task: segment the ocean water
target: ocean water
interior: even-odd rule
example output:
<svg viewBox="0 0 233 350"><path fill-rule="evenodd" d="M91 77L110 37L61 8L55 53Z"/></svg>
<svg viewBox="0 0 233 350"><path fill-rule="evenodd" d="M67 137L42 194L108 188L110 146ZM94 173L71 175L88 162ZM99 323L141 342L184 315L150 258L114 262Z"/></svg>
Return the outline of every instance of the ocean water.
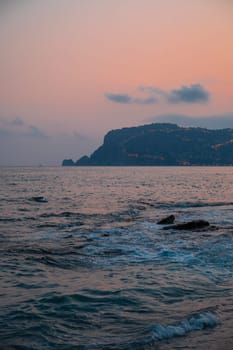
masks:
<svg viewBox="0 0 233 350"><path fill-rule="evenodd" d="M2 168L0 170L0 350L71 350L78 349L87 350L196 349L233 350L233 167L143 167L23 168ZM157 224L157 220L174 213L177 223L200 219L208 220L211 225L204 230L181 231L172 229L164 230L162 225ZM40 203L34 199L40 195L46 199Z"/></svg>

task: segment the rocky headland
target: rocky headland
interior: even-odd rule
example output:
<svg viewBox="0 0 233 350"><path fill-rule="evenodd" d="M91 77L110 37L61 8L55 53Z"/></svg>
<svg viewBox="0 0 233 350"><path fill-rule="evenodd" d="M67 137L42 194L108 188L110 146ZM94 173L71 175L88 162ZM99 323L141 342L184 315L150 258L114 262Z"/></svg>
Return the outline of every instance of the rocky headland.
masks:
<svg viewBox="0 0 233 350"><path fill-rule="evenodd" d="M213 130L196 127L181 127L175 124L166 123L152 124L109 131L104 138L103 144L89 156L84 156L75 162L71 159L65 159L62 163L63 166L161 166L165 165L172 166L199 165L233 165L233 129L223 129Z"/></svg>

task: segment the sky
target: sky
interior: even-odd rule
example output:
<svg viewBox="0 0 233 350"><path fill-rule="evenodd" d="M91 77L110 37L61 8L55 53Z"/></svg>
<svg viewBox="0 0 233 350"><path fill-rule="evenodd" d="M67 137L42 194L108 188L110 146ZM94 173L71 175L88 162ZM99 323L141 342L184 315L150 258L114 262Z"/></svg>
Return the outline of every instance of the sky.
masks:
<svg viewBox="0 0 233 350"><path fill-rule="evenodd" d="M109 130L155 122L172 122L184 125L218 128L233 127L233 0L0 0L0 165L60 165L64 158L72 158L76 160L85 154L90 155L103 141L103 137Z"/></svg>

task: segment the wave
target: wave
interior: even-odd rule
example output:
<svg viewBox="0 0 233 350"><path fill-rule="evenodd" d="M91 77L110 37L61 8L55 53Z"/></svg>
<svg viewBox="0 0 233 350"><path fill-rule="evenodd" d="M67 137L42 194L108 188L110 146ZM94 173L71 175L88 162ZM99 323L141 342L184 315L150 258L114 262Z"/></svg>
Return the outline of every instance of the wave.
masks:
<svg viewBox="0 0 233 350"><path fill-rule="evenodd" d="M203 330L207 328L212 328L218 325L220 322L216 315L208 311L195 315L188 319L186 319L175 325L165 325L157 324L149 327L149 335L147 330L145 328L140 337L136 339L133 342L129 341L124 343L118 344L114 344L112 343L101 347L101 349L108 350L115 350L119 349L126 350L137 350L156 349L160 349L159 342L169 340L176 337L181 337L193 331L199 331ZM140 329L138 329L138 333L140 333Z"/></svg>
<svg viewBox="0 0 233 350"><path fill-rule="evenodd" d="M42 218L47 218L56 217L56 218L65 217L67 218L80 216L82 215L76 212L66 211L58 213L49 212L51 213L44 213L39 216Z"/></svg>
<svg viewBox="0 0 233 350"><path fill-rule="evenodd" d="M193 331L199 331L203 330L207 328L213 328L219 324L220 322L216 315L209 311L194 315L188 319L185 319L179 323L172 325L166 325L158 324L149 326L149 333L146 329L140 337L133 342L126 344L121 344L121 349L126 350L137 350L156 349L160 348L158 344L161 341L171 340L173 338L178 337L182 337ZM113 345L105 349L110 349L114 350L117 348Z"/></svg>
<svg viewBox="0 0 233 350"><path fill-rule="evenodd" d="M79 349L92 350L96 349L107 350L133 350L158 349L161 341L184 336L193 331L199 331L217 326L220 322L216 315L209 311L203 311L179 322L173 325L168 325L156 324L148 326L142 324L146 321L141 320L140 322L128 327L133 320L123 316L115 310L125 310L127 315L127 310L132 309L136 310L140 305L137 298L132 298L127 294L123 295L121 290L113 291L99 291L92 289L83 289L81 293L62 294L55 292L49 292L39 296L35 299L28 299L26 304L17 308L10 310L5 318L11 321L11 326L5 334L4 340L8 342L18 340L19 333L23 341L24 349L31 345L31 336L33 336L33 343L38 346L29 349L40 349L44 348L53 350L58 348L62 350ZM111 320L118 323L114 326L115 332L111 334L105 333L110 331ZM100 323L100 313L105 316ZM41 340L41 334L46 338ZM4 320L2 319L0 323L2 326ZM57 336L59 331L59 345ZM94 330L94 335L90 332ZM118 337L122 331L120 339ZM102 313L102 307L105 313ZM50 322L53 318L54 322ZM82 336L80 337L80 329ZM44 347L41 343L42 340Z"/></svg>
<svg viewBox="0 0 233 350"><path fill-rule="evenodd" d="M232 206L233 202L202 202L198 201L196 202L185 202L167 203L162 202L158 203L155 203L153 206L156 208L193 208L212 207Z"/></svg>
<svg viewBox="0 0 233 350"><path fill-rule="evenodd" d="M207 202L199 201L193 202L189 201L181 202L156 202L154 203L141 201L138 203L145 205L149 207L165 209L170 208L182 208L209 207L215 207L228 206L232 206L233 204L233 202Z"/></svg>
<svg viewBox="0 0 233 350"><path fill-rule="evenodd" d="M5 223L10 222L14 223L12 222L19 222L24 220L21 218L13 218L7 217L9 218L3 217L1 219L0 217L0 222L4 222L2 223L7 222Z"/></svg>
<svg viewBox="0 0 233 350"><path fill-rule="evenodd" d="M211 328L217 326L219 323L217 316L210 312L204 312L206 313L201 313L193 316L189 319L186 319L182 321L176 325L169 325L165 326L159 324L152 326L151 336L152 340L163 340L172 338L178 336L183 336L192 331L198 330L202 330L206 328L211 327Z"/></svg>

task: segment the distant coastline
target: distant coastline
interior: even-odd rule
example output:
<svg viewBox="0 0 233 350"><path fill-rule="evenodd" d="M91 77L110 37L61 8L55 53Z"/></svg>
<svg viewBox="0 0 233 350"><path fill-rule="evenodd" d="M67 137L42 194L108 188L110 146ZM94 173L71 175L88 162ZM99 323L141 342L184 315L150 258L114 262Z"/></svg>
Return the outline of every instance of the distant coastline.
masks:
<svg viewBox="0 0 233 350"><path fill-rule="evenodd" d="M71 159L64 159L61 166L233 166L233 129L226 129L210 130L205 128L195 127L181 127L175 124L165 123L154 123L148 125L112 130L105 135L103 144L88 157L86 155L77 160L76 162Z"/></svg>

